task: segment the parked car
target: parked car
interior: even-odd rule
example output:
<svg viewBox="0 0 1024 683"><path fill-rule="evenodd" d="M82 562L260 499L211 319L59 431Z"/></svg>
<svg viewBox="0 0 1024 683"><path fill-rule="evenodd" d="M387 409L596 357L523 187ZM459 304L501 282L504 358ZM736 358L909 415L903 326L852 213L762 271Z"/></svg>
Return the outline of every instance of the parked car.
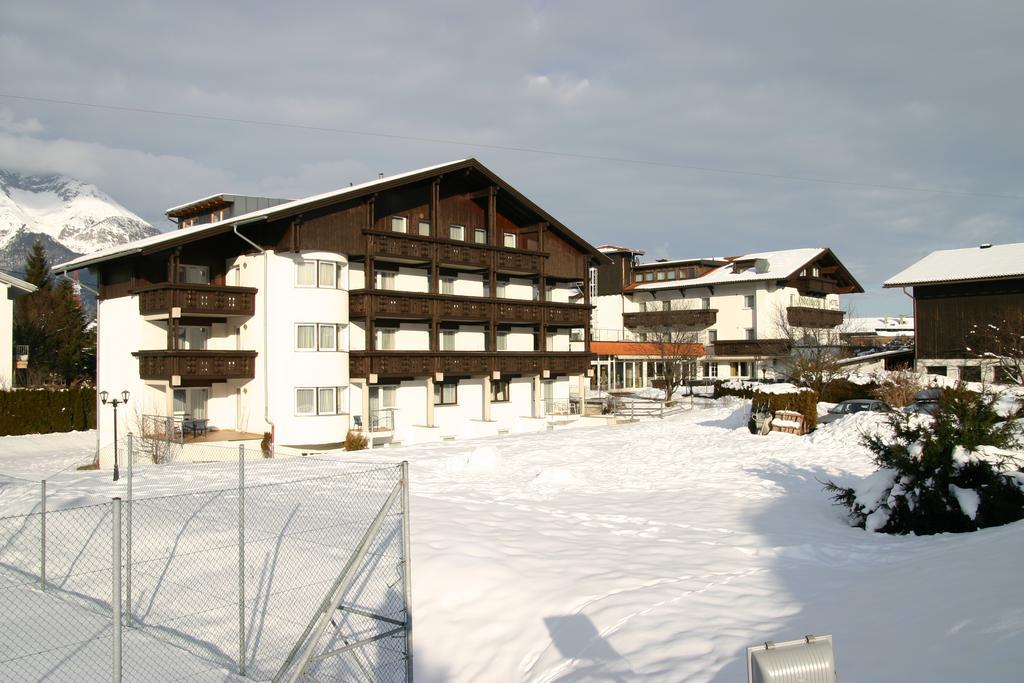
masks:
<svg viewBox="0 0 1024 683"><path fill-rule="evenodd" d="M939 389L935 388L931 388L917 392L914 396L914 401L903 408L903 412L910 414L923 414L932 415L938 409L938 400L941 393Z"/></svg>
<svg viewBox="0 0 1024 683"><path fill-rule="evenodd" d="M828 424L853 413L869 411L874 412L893 412L893 410L889 405L882 401L873 399L854 399L840 402L828 411L828 414L818 419L818 424Z"/></svg>

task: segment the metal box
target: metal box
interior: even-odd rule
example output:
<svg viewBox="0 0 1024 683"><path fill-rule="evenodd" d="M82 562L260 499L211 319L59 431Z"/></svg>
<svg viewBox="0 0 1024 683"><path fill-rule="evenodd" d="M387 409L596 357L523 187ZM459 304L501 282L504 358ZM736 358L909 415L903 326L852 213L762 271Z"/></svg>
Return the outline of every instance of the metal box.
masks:
<svg viewBox="0 0 1024 683"><path fill-rule="evenodd" d="M777 643L770 642L747 649L748 683L833 683L837 680L831 634L822 636L807 636L803 639Z"/></svg>

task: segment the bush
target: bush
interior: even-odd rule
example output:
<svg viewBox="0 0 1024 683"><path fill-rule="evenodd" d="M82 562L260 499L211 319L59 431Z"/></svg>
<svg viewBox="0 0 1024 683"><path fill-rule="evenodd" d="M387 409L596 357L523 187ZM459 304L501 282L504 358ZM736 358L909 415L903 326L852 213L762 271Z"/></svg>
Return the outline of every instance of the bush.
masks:
<svg viewBox="0 0 1024 683"><path fill-rule="evenodd" d="M77 431L94 429L96 425L96 393L94 388L77 387L65 389L24 389L0 391L0 436Z"/></svg>
<svg viewBox="0 0 1024 683"><path fill-rule="evenodd" d="M264 432L260 445L261 450L264 458L269 458L273 457L273 436L271 432Z"/></svg>
<svg viewBox="0 0 1024 683"><path fill-rule="evenodd" d="M367 437L364 433L351 430L347 432L343 447L347 451L354 451L366 449L369 443Z"/></svg>
<svg viewBox="0 0 1024 683"><path fill-rule="evenodd" d="M994 408L995 398L956 388L942 392L933 420L899 413L890 414L889 425L893 434L867 434L862 441L872 451L879 470L858 489L841 487L830 481L825 486L837 503L846 507L855 526L885 533L922 535L946 532L963 532L1004 524L1024 518L1024 478L1021 472L1021 463L1009 449L1016 446L1019 429L1015 423L1001 420Z"/></svg>
<svg viewBox="0 0 1024 683"><path fill-rule="evenodd" d="M903 407L913 402L915 394L921 391L923 387L917 374L907 369L903 369L888 373L882 381L877 385L872 393L874 397L894 407Z"/></svg>

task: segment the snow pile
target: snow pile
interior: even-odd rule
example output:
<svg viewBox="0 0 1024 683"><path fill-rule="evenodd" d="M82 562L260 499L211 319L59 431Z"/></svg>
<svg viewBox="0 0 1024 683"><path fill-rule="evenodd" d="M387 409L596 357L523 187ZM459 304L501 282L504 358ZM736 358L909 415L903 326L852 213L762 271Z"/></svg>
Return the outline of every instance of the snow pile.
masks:
<svg viewBox="0 0 1024 683"><path fill-rule="evenodd" d="M780 383L754 385L752 390L756 393L771 394L788 394L813 391L805 387L799 387L791 383L780 382Z"/></svg>

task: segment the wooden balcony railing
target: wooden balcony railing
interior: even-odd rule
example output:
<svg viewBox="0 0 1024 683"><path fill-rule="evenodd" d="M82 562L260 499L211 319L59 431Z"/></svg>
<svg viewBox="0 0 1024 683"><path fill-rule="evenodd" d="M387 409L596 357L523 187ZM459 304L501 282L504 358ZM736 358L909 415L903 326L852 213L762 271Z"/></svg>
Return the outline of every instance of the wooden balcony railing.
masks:
<svg viewBox="0 0 1024 683"><path fill-rule="evenodd" d="M253 379L255 375L255 365L256 351L173 350L145 350L132 353L138 358L140 378L144 380L162 380L169 381L176 376L183 381L203 380L214 381L225 381L229 379Z"/></svg>
<svg viewBox="0 0 1024 683"><path fill-rule="evenodd" d="M253 316L255 312L255 298L258 290L254 288L195 284L178 284L164 283L134 290L139 300L139 310L141 315L170 315L173 308L180 308L181 314L188 316Z"/></svg>
<svg viewBox="0 0 1024 683"><path fill-rule="evenodd" d="M476 266L485 268L490 266L490 252L486 248L467 245L441 244L438 248L438 261L446 265L459 265Z"/></svg>
<svg viewBox="0 0 1024 683"><path fill-rule="evenodd" d="M842 325L846 311L811 307L791 306L787 308L787 322L794 327L815 328L833 328Z"/></svg>
<svg viewBox="0 0 1024 683"><path fill-rule="evenodd" d="M436 317L441 320L460 321L488 321L493 319L500 323L520 323L538 325L544 320L551 326L585 327L589 325L590 309L582 304L443 295L414 292L399 292L383 290L353 290L349 295L349 318L374 317L404 319L430 319Z"/></svg>
<svg viewBox="0 0 1024 683"><path fill-rule="evenodd" d="M539 256L531 254L515 252L497 252L495 266L497 270L508 272L533 273L539 271L541 262Z"/></svg>
<svg viewBox="0 0 1024 683"><path fill-rule="evenodd" d="M775 357L787 355L790 349L790 343L784 339L765 339L761 340L717 340L711 345L706 347L708 356L727 357L740 357L744 356L763 357Z"/></svg>
<svg viewBox="0 0 1024 683"><path fill-rule="evenodd" d="M802 277L798 277L793 280L793 285L800 293L825 294L833 294L838 293L839 289L838 284L832 280L819 277L806 276Z"/></svg>
<svg viewBox="0 0 1024 683"><path fill-rule="evenodd" d="M627 313L622 314L625 327L630 328L663 329L675 327L704 328L714 325L717 319L717 309L688 309L684 310L650 311Z"/></svg>
<svg viewBox="0 0 1024 683"><path fill-rule="evenodd" d="M482 268L494 267L498 271L512 273L539 273L544 259L550 256L541 251L450 240L429 236L396 233L379 230L364 230L364 234L372 236L371 254L375 257L391 258L425 263L431 261L436 253L437 261L444 265L463 266ZM549 262L549 268L560 275L582 277L585 273L579 270L574 262L567 269L565 261Z"/></svg>
<svg viewBox="0 0 1024 683"><path fill-rule="evenodd" d="M417 240L412 240L400 237L388 235L375 235L373 239L373 254L377 256L389 256L417 261L428 261L432 260L433 247L431 243Z"/></svg>
<svg viewBox="0 0 1024 683"><path fill-rule="evenodd" d="M460 352L401 351L385 351L381 352L350 352L350 376L356 378L366 378L372 373L382 377L427 377L439 372L448 375L484 376L494 372L510 375L537 375L546 370L552 375L585 374L590 366L591 354L577 352Z"/></svg>

